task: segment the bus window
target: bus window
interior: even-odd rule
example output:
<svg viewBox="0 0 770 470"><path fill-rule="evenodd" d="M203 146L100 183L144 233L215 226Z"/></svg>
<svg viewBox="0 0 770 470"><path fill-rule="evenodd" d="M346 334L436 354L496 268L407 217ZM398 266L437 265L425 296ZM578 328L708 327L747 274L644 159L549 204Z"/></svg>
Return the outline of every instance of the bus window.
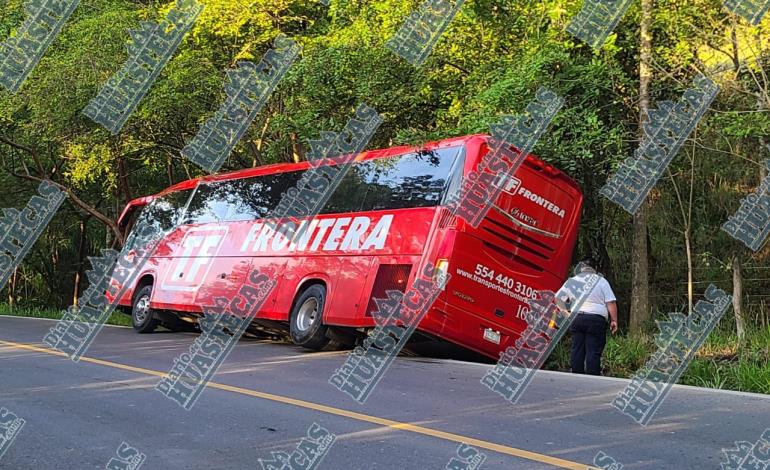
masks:
<svg viewBox="0 0 770 470"><path fill-rule="evenodd" d="M244 221L251 221L266 217L276 207L285 191L297 184L304 171L294 171L260 176L244 179L222 181L200 184L189 206L185 223L190 224L197 224Z"/></svg>
<svg viewBox="0 0 770 470"><path fill-rule="evenodd" d="M364 161L354 165L342 181L321 212L323 214L363 211L372 211L435 206L439 204L446 189L453 163L464 147L453 147L431 151L421 151L395 157Z"/></svg>
<svg viewBox="0 0 770 470"><path fill-rule="evenodd" d="M449 175L458 154L462 152L463 146L430 151L422 151L391 158L363 161L353 165L319 213L324 214L436 206L440 203L448 185ZM274 210L287 190L296 186L304 174L304 170L264 175L245 179L200 183L190 203L184 223L193 224L251 221L266 217Z"/></svg>
<svg viewBox="0 0 770 470"><path fill-rule="evenodd" d="M163 234L172 231L179 223L192 190L175 191L159 197L129 216L128 226L130 231L124 245L124 250L129 250L138 248L138 238L136 227L150 227L155 234Z"/></svg>

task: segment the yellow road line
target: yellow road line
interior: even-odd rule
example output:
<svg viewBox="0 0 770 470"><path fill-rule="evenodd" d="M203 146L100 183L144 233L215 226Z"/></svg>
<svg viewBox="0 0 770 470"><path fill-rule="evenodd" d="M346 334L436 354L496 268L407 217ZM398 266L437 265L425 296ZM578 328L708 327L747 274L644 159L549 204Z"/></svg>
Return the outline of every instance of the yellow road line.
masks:
<svg viewBox="0 0 770 470"><path fill-rule="evenodd" d="M555 466L561 468L576 470L602 470L587 465L499 444L403 422L396 421L297 399L287 397L209 381L208 387L304 408L329 414L348 418L381 426L425 435L458 443L464 443L479 448ZM165 377L167 373L83 356L80 361L157 377ZM62 352L22 343L18 343L0 340L0 345L58 356L67 357Z"/></svg>

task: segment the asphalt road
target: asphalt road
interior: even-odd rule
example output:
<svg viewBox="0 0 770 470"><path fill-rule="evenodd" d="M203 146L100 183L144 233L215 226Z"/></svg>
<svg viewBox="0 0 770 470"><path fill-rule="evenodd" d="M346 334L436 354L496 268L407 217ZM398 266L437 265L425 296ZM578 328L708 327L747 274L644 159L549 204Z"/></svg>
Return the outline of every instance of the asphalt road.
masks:
<svg viewBox="0 0 770 470"><path fill-rule="evenodd" d="M338 436L318 469L444 469L462 442L469 443L487 456L482 469L513 469L586 468L600 450L630 469L719 469L723 450L739 440L755 442L770 424L770 397L676 386L649 425L643 428L608 405L628 381L540 371L518 404L511 405L478 383L490 365L400 356L363 406L326 383L333 371L342 364L347 352L310 353L287 344L245 339L240 342L191 411L186 411L153 389L161 374L169 370L175 357L186 351L196 336L191 333L159 333L140 336L128 328L105 327L79 364L44 348L40 342L53 321L0 316L0 404L27 422L0 462L0 469L103 469L124 440L147 457L142 469L261 469L258 458L269 458L271 451L292 452L314 422Z"/></svg>

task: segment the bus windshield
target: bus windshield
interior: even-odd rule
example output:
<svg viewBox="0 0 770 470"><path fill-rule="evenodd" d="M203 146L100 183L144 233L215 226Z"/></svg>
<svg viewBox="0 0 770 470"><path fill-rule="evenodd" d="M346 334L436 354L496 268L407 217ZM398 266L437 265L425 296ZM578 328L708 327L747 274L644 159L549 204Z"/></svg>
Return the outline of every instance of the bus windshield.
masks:
<svg viewBox="0 0 770 470"><path fill-rule="evenodd" d="M161 233L167 233L171 231L178 225L192 190L188 190L173 191L158 197L145 206L138 210L138 213L130 218L135 220L133 223L129 222L130 228L140 226L151 227L152 232ZM136 230L130 230L127 238L125 244L126 249L133 249L137 248L137 241Z"/></svg>

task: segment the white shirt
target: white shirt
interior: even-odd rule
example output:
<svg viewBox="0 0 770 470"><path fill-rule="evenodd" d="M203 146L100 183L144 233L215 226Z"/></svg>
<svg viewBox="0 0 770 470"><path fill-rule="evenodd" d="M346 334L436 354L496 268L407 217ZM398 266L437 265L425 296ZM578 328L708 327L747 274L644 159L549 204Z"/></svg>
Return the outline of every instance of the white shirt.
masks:
<svg viewBox="0 0 770 470"><path fill-rule="evenodd" d="M606 320L608 317L608 310L606 304L617 300L608 282L603 276L599 280L585 300L577 313L594 314L603 316ZM584 272L572 278L575 279L585 276L588 272ZM575 300L570 294L570 299L574 304Z"/></svg>

